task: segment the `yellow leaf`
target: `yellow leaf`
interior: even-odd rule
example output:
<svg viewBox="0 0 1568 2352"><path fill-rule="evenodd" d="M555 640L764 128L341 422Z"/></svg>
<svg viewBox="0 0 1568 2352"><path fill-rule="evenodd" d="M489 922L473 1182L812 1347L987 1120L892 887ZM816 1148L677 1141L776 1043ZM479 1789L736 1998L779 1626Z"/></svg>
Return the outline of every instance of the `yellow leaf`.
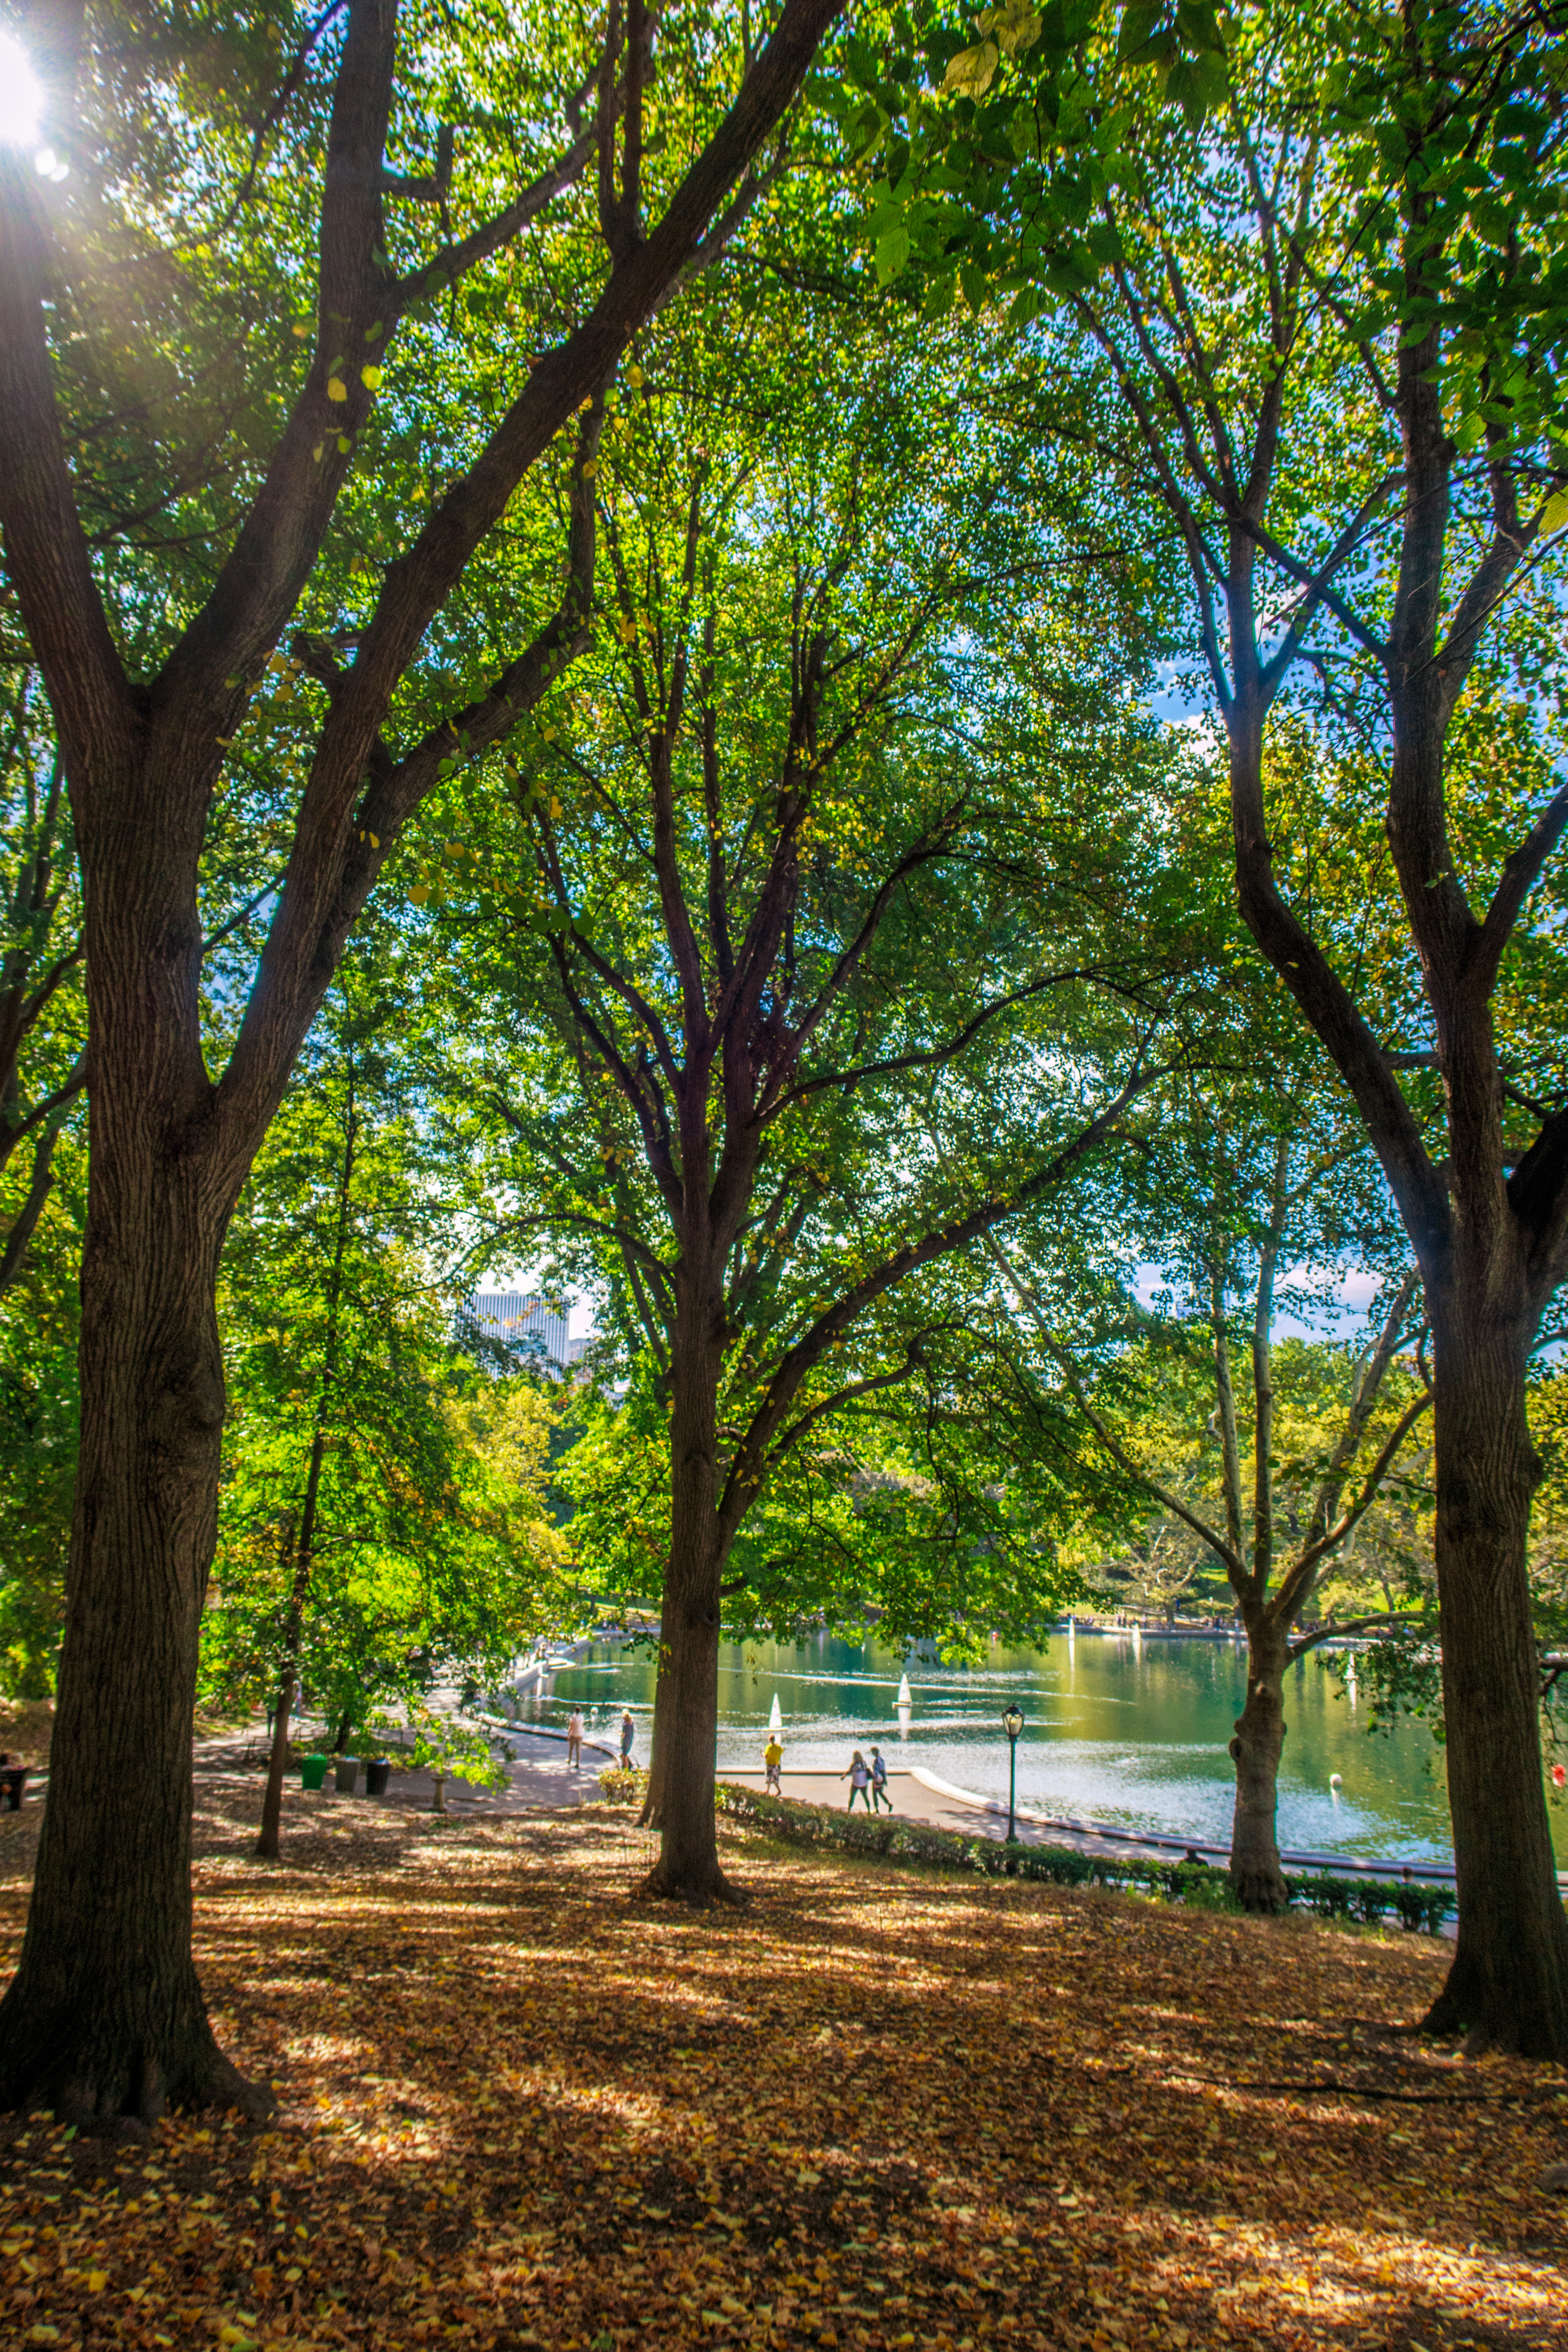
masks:
<svg viewBox="0 0 1568 2352"><path fill-rule="evenodd" d="M1004 5L987 10L980 19L981 31L994 35L1007 56L1014 57L1035 44L1040 37L1041 20L1027 0L1004 0Z"/></svg>
<svg viewBox="0 0 1568 2352"><path fill-rule="evenodd" d="M553 819L559 818L563 813L563 805L559 798L555 796L552 796L549 808L550 816Z"/></svg>
<svg viewBox="0 0 1568 2352"><path fill-rule="evenodd" d="M99 2270L88 2272L86 2282L89 2291L95 2294L102 2292L108 2282L106 2273Z"/></svg>
<svg viewBox="0 0 1568 2352"><path fill-rule="evenodd" d="M945 91L977 99L984 94L993 81L1000 58L996 42L987 39L961 52L950 62L942 88Z"/></svg>
<svg viewBox="0 0 1568 2352"><path fill-rule="evenodd" d="M367 837L372 847L378 850L381 845L379 837L373 833L368 833Z"/></svg>
<svg viewBox="0 0 1568 2352"><path fill-rule="evenodd" d="M584 464L582 470L584 479L591 479L595 477L598 469L598 462L596 458L589 458Z"/></svg>
<svg viewBox="0 0 1568 2352"><path fill-rule="evenodd" d="M361 381L363 385L373 392L379 389L384 380L384 371L377 365L368 365L361 370Z"/></svg>
<svg viewBox="0 0 1568 2352"><path fill-rule="evenodd" d="M348 395L346 383L341 377L334 375L328 380L327 390L329 399L335 403L346 402Z"/></svg>
<svg viewBox="0 0 1568 2352"><path fill-rule="evenodd" d="M1559 490L1548 499L1542 510L1540 526L1540 535L1543 537L1555 532L1568 521L1568 490Z"/></svg>
<svg viewBox="0 0 1568 2352"><path fill-rule="evenodd" d="M310 328L308 322L297 321L292 326L291 332L296 338L308 339L310 332Z"/></svg>
<svg viewBox="0 0 1568 2352"><path fill-rule="evenodd" d="M636 389L640 387L644 380L640 367L634 363L626 370L626 381L631 388Z"/></svg>

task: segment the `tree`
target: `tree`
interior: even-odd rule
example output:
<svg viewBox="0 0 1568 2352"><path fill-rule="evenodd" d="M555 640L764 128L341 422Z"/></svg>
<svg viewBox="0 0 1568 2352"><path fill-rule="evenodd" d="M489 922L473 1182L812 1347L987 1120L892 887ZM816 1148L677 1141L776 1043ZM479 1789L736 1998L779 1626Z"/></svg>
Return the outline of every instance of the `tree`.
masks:
<svg viewBox="0 0 1568 2352"><path fill-rule="evenodd" d="M1504 829L1476 836L1447 765L1467 701L1537 597L1544 627L1568 467L1559 387L1568 300L1561 216L1565 20L1560 9L1486 10L1407 0L1396 14L1351 6L1332 20L1283 4L1219 25L1203 9L1125 8L1116 46L1089 7L1037 17L1014 5L988 12L981 41L944 22L927 46L927 70L948 96L868 94L860 139L888 142L871 230L886 278L914 257L937 287L1013 290L1016 322L1051 316L1030 347L1049 418L1161 523L1189 583L1192 646L1227 739L1237 889L1247 927L1331 1056L1377 1152L1421 1272L1430 1322L1448 1769L1461 1919L1454 1963L1427 2024L1541 2057L1568 2055L1568 1924L1557 1891L1543 1804L1526 1559L1531 1497L1540 1473L1525 1412L1526 1368L1543 1310L1568 1265L1568 1120L1555 1097L1524 1090L1499 1058L1498 1019L1568 806L1538 719ZM1380 1033L1378 977L1321 932L1310 882L1281 871L1265 758L1270 729L1321 679L1320 726L1353 725L1382 759L1392 887L1421 989L1415 1035ZM1442 1140L1432 1140L1405 1072L1438 1072ZM1521 682L1540 713L1552 671ZM911 137L892 138L892 100Z"/></svg>
<svg viewBox="0 0 1568 2352"><path fill-rule="evenodd" d="M1281 1356L1275 1331L1281 1286L1293 1273L1300 1304L1311 1296L1303 1276L1343 1270L1347 1237L1346 1147L1310 1070L1270 1056L1270 1087L1262 1095L1248 1074L1206 1073L1183 1084L1182 1097L1148 1140L1142 1173L1142 1251L1155 1255L1174 1291L1169 1322L1140 1316L1142 1364L1118 1364L1119 1380L1137 1379L1142 1417L1151 1414L1150 1385L1159 1383L1162 1416L1190 1399L1215 1459L1213 1497L1169 1483L1113 1403L1095 1399L1093 1376L1063 1341L1037 1288L997 1245L996 1263L1105 1453L1221 1565L1247 1639L1247 1696L1230 1748L1237 1775L1229 1882L1245 1909L1273 1913L1289 1906L1275 1831L1288 1666L1342 1629L1334 1620L1300 1624L1431 1402L1426 1381L1401 1354L1423 1335L1415 1274L1385 1283L1366 1348L1341 1358L1328 1399L1318 1393L1317 1362L1298 1346ZM1203 1349L1206 1393L1194 1380ZM1269 1024L1250 1024L1259 1044Z"/></svg>
<svg viewBox="0 0 1568 2352"><path fill-rule="evenodd" d="M409 814L438 775L509 729L585 640L599 399L633 336L743 217L760 185L750 167L791 103L837 0L787 0L761 50L728 18L684 50L633 0L596 43L554 18L458 20L364 0L299 26L285 14L222 42L160 22L139 33L38 0L24 22L47 100L40 131L71 169L57 185L16 148L0 151L0 514L16 604L51 703L83 874L91 1163L82 1283L81 1458L51 1790L21 1964L0 2008L0 2095L108 2130L179 2100L249 2098L212 2037L190 1951L189 1735L199 1618L214 1538L224 1391L213 1297L224 1230L342 948ZM222 362L237 457L214 478L204 466L179 520L214 549L199 591L118 609L93 550L77 466L95 409L120 415L121 350L98 335L116 264L132 289L155 280L196 380ZM229 752L269 661L289 671L305 772L286 805L286 860L233 1048L216 1080L205 1067L199 989L203 835ZM486 688L453 704L439 672L520 488L568 466L574 522L564 588L547 538L513 634L485 646ZM179 460L157 447L147 499L165 521L185 498ZM463 90L463 169L450 114L429 155L431 100L450 109ZM374 520L400 547L382 570L359 538ZM433 251L421 224L429 205L453 230ZM584 190L596 194L598 238L583 217ZM553 446L582 411L570 460Z"/></svg>
<svg viewBox="0 0 1568 2352"><path fill-rule="evenodd" d="M1117 936L1147 873L1125 857L1128 803L1163 790L1143 740L1051 595L1052 565L1025 562L1006 506L1029 454L958 434L948 382L922 378L915 349L874 347L843 317L817 321L810 404L793 398L804 320L760 318L745 289L651 341L598 457L602 536L618 611L618 646L543 701L508 762L509 826L431 866L419 890L490 940L495 1035L464 1041L469 1087L519 1139L511 1233L581 1241L641 1360L637 1437L663 1450L660 1668L648 1809L663 1837L651 1890L692 1900L722 1895L712 1809L719 1637L726 1608L763 1607L773 1554L737 1547L759 1500L878 1397L919 1375L948 1318L920 1278L1003 1219L1074 1182L1155 1069L1151 1043L1175 989L1163 941L1126 948ZM921 1132L942 1091L963 1097L987 1140L973 1181L955 1186ZM1048 960L1019 940L1020 892L1052 920Z"/></svg>
<svg viewBox="0 0 1568 2352"><path fill-rule="evenodd" d="M202 1687L217 1704L268 1705L273 1716L272 1748L258 1853L276 1859L291 1712L299 1694L327 1715L340 1753L384 1706L420 1703L432 1682L492 1678L559 1612L563 1547L540 1500L552 1416L531 1382L479 1374L454 1342L451 1286L437 1259L464 1206L464 1171L443 1166L426 1137L408 1076L407 1045L417 1025L408 987L372 927L343 965L235 1217L221 1286L229 1402L215 1575L203 1621Z"/></svg>

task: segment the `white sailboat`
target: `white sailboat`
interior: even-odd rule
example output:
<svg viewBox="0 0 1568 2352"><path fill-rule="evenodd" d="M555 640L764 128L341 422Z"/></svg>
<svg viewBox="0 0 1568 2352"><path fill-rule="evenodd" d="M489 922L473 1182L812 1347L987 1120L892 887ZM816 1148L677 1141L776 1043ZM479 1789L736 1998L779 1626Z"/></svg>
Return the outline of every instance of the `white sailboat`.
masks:
<svg viewBox="0 0 1568 2352"><path fill-rule="evenodd" d="M774 1732L783 1729L783 1718L779 1697L775 1693L773 1698L768 1727Z"/></svg>

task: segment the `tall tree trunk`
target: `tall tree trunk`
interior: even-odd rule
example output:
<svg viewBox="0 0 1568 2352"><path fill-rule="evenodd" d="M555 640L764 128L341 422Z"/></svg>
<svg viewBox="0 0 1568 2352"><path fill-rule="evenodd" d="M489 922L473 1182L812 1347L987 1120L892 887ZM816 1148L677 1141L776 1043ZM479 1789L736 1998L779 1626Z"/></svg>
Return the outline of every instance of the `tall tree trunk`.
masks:
<svg viewBox="0 0 1568 2352"><path fill-rule="evenodd" d="M343 1156L338 1183L333 1258L329 1288L328 1320L322 1379L317 1398L310 1454L294 1549L294 1568L285 1629L275 1732L256 1855L262 1859L279 1859L282 1787L286 1765L288 1717L296 1689L304 1612L313 1569L315 1538L327 1443L327 1408L336 1374L344 1265L357 1145L357 1104L355 1069L351 1055L348 1070ZM347 1724L341 1727L336 1748L341 1752L346 1738Z"/></svg>
<svg viewBox="0 0 1568 2352"><path fill-rule="evenodd" d="M667 1670L668 1662L661 1625L650 1750L648 1780L637 1826L652 1829L662 1828L667 1775L664 1761L668 1742L666 1734L669 1710L668 1702L670 1685Z"/></svg>
<svg viewBox="0 0 1568 2352"><path fill-rule="evenodd" d="M279 1860L282 1791L286 1769L289 1719L297 1687L303 1612L310 1576L314 1503L325 1439L319 1425L312 1449L311 1472L307 1486L305 1513L296 1540L292 1517L289 1521L294 1566L284 1638L273 1734L260 1829L255 1852L257 1858Z"/></svg>
<svg viewBox="0 0 1568 2352"><path fill-rule="evenodd" d="M1246 1611L1248 1648L1247 1693L1229 1750L1236 1766L1237 1782L1229 1879L1237 1900L1249 1912L1269 1914L1285 1910L1288 1900L1276 1835L1278 1778L1286 1730L1282 1689L1289 1655L1288 1629L1271 1609Z"/></svg>
<svg viewBox="0 0 1568 2352"><path fill-rule="evenodd" d="M1468 2033L1474 2048L1501 2047L1530 2058L1568 2057L1568 1920L1557 1885L1543 1787L1539 1724L1539 1674L1527 1577L1530 1505L1542 1471L1527 1426L1524 1370L1530 1317L1508 1331L1495 1313L1467 1313L1462 1304L1436 1299L1433 1303L1436 1508L1436 1553L1441 1626L1447 1777L1459 1904L1458 1938L1448 1977L1426 2021L1432 2032Z"/></svg>
<svg viewBox="0 0 1568 2352"><path fill-rule="evenodd" d="M717 1722L717 1660L721 1605L722 1549L716 1504L717 1394L721 1365L721 1299L707 1299L677 1320L671 1413L671 1542L663 1595L657 1753L660 1776L661 1855L646 1883L647 1893L699 1903L735 1898L718 1863L714 1803Z"/></svg>
<svg viewBox="0 0 1568 2352"><path fill-rule="evenodd" d="M259 1859L279 1860L283 1784L287 1769L289 1722L295 1690L295 1653L291 1650L279 1681L260 1826L254 1855Z"/></svg>
<svg viewBox="0 0 1568 2352"><path fill-rule="evenodd" d="M214 1287L226 1209L207 1195L201 1156L153 1147L140 1122L156 1098L132 1074L92 1105L92 1172L82 1275L81 1442L51 1780L20 1967L0 2006L0 2105L47 2107L86 2128L116 2129L129 2117L151 2124L170 2102L219 2101L266 2109L216 2048L191 1953L192 1729L199 1628L214 1542L224 1387Z"/></svg>

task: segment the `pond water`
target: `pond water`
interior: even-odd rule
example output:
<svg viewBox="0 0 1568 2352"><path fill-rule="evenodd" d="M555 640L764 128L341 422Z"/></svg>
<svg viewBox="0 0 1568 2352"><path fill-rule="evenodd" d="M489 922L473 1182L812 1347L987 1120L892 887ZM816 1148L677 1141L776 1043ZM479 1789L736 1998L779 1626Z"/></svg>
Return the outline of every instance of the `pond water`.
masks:
<svg viewBox="0 0 1568 2352"><path fill-rule="evenodd" d="M1228 1640L1117 1637L1060 1633L1037 1651L993 1646L981 1668L944 1668L929 1657L820 1635L802 1644L725 1644L721 1653L719 1768L758 1767L774 1697L782 1714L786 1768L843 1769L854 1746L878 1741L892 1767L917 1763L961 1787L1005 1799L1009 1754L1000 1716L1015 1701L1026 1719L1017 1749L1018 1797L1051 1813L1090 1817L1116 1826L1228 1843L1235 1781L1226 1746L1245 1693L1245 1650ZM1279 1838L1285 1848L1414 1860L1452 1858L1441 1757L1424 1727L1410 1724L1390 1738L1367 1736L1365 1707L1312 1657L1293 1668L1287 1692L1288 1735L1279 1792ZM649 1654L597 1643L577 1665L561 1669L522 1709L522 1718L562 1726L577 1704L593 1735L611 1739L624 1705L637 1721L637 1754L647 1760L656 1669ZM1560 1860L1568 1861L1568 1813L1552 1812ZM900 1676L908 1673L910 1705L898 1707Z"/></svg>

